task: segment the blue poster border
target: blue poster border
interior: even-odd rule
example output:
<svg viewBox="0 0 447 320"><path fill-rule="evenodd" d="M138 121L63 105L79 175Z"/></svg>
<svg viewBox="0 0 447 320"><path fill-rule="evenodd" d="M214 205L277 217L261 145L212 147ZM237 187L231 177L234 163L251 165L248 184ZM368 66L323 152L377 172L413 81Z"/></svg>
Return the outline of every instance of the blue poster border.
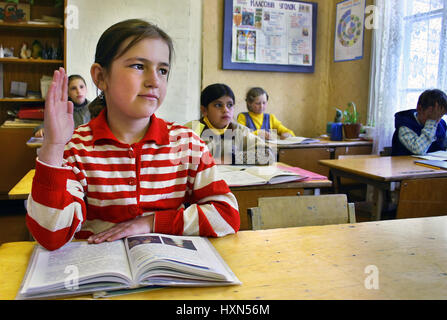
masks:
<svg viewBox="0 0 447 320"><path fill-rule="evenodd" d="M259 71L280 72L311 73L315 71L316 46L317 32L317 18L318 4L313 2L300 1L296 0L287 0L287 1L300 3L311 4L313 13L312 20L312 65L308 66L285 65L273 64L245 63L236 63L231 61L232 51L233 6L233 0L225 0L224 17L224 27L222 57L222 69L227 70Z"/></svg>

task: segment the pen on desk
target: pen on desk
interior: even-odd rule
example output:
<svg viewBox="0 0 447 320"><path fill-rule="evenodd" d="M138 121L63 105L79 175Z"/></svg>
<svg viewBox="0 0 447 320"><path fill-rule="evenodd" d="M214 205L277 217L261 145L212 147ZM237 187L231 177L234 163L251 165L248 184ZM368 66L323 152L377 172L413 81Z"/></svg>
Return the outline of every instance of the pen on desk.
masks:
<svg viewBox="0 0 447 320"><path fill-rule="evenodd" d="M440 170L438 169L440 168L426 164L421 163L417 162L415 162L415 164L421 166L436 170Z"/></svg>

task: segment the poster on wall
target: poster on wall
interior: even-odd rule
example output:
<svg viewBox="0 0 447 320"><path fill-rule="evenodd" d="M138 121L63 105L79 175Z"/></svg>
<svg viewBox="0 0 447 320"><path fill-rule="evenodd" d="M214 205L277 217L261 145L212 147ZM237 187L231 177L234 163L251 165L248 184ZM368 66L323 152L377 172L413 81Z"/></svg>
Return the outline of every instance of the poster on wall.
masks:
<svg viewBox="0 0 447 320"><path fill-rule="evenodd" d="M269 1L245 0L225 0L225 7L223 68L237 70L279 71L290 72L313 72L315 63L316 22L317 8L317 3L294 1L285 1L273 0Z"/></svg>
<svg viewBox="0 0 447 320"><path fill-rule="evenodd" d="M364 26L365 4L365 0L346 0L337 4L336 9L335 41L334 50L334 58L335 62L338 62L354 60L358 60L363 58Z"/></svg>

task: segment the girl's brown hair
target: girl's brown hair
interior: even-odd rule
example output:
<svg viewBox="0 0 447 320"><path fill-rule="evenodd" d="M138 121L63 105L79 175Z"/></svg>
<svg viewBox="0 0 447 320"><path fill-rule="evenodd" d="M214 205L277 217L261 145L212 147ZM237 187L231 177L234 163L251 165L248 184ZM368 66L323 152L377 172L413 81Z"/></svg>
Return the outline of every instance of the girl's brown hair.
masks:
<svg viewBox="0 0 447 320"><path fill-rule="evenodd" d="M95 63L97 63L106 70L109 69L113 61L121 56L140 41L144 39L163 39L169 48L169 63L170 65L174 54L173 42L169 35L157 26L144 20L136 19L130 19L122 21L111 26L102 34L96 46ZM102 93L90 103L89 108L92 118L97 116L102 109L106 106L105 98ZM121 50L120 49L123 42L130 38L132 39L126 47Z"/></svg>
<svg viewBox="0 0 447 320"><path fill-rule="evenodd" d="M246 97L247 108L250 110L249 108L249 104L253 103L256 97L261 96L259 95L265 94L268 102L269 97L267 93L263 88L257 87L253 87L247 92Z"/></svg>

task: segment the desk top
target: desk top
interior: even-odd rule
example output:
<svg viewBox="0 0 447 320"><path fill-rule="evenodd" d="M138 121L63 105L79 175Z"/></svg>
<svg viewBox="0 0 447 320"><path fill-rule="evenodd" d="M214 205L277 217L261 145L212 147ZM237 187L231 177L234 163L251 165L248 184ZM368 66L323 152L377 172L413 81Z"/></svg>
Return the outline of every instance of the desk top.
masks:
<svg viewBox="0 0 447 320"><path fill-rule="evenodd" d="M31 191L31 189L33 178L35 174L35 169L32 169L9 191L8 196L11 199L27 199L29 194Z"/></svg>
<svg viewBox="0 0 447 320"><path fill-rule="evenodd" d="M210 240L223 258L242 282L241 286L199 288L172 288L125 295L114 299L167 299L192 300L291 299L447 299L447 216L426 218L391 220L350 224L306 227L239 232L235 235ZM17 242L0 245L0 299L14 299L23 277L35 242ZM365 284L378 284L378 289L368 288ZM377 282L369 281L376 275Z"/></svg>
<svg viewBox="0 0 447 320"><path fill-rule="evenodd" d="M293 149L308 148L331 147L337 147L368 146L372 146L373 142L374 141L357 139L352 140L334 141L322 139L318 142L306 144L299 144L281 145L271 144L274 148L281 149Z"/></svg>
<svg viewBox="0 0 447 320"><path fill-rule="evenodd" d="M323 188L332 186L332 181L325 179L327 180L315 180L294 182L278 184L270 185L269 184L263 185L250 186L236 187L231 187L230 190L247 190L270 189L274 189L307 188L311 189L316 188ZM31 169L9 192L8 195L10 199L27 199L31 189L33 178L35 174L35 169Z"/></svg>
<svg viewBox="0 0 447 320"><path fill-rule="evenodd" d="M379 181L401 181L405 179L415 179L439 177L447 177L447 170L433 169L414 164L414 162L417 158L410 156L395 156L393 157L384 157L364 158L360 157L356 158L347 158L332 160L319 160L320 164L328 167L334 169Z"/></svg>

